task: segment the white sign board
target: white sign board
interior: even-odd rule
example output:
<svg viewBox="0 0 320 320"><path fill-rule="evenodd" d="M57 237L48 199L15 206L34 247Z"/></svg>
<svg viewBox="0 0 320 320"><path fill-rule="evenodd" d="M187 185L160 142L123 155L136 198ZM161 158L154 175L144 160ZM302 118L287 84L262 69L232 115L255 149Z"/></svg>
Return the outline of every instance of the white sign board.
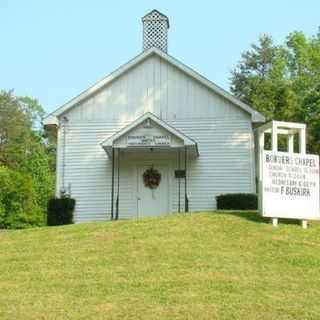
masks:
<svg viewBox="0 0 320 320"><path fill-rule="evenodd" d="M171 141L170 136L166 135L129 135L127 138L127 145L130 146L161 146L161 145L165 146L170 145Z"/></svg>
<svg viewBox="0 0 320 320"><path fill-rule="evenodd" d="M262 156L262 189L259 195L263 197L261 205L262 215L266 217L283 218L308 219L320 219L319 210L319 156L306 154L298 154L282 152L263 151Z"/></svg>

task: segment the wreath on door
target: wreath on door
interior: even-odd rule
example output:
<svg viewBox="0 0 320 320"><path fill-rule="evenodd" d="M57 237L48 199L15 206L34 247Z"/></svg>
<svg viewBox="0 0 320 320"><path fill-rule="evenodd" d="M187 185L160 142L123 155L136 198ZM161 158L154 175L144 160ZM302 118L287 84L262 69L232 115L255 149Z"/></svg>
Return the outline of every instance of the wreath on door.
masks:
<svg viewBox="0 0 320 320"><path fill-rule="evenodd" d="M153 168L149 168L143 173L143 177L144 185L152 190L157 188L159 186L161 179L161 175L158 170L157 170Z"/></svg>

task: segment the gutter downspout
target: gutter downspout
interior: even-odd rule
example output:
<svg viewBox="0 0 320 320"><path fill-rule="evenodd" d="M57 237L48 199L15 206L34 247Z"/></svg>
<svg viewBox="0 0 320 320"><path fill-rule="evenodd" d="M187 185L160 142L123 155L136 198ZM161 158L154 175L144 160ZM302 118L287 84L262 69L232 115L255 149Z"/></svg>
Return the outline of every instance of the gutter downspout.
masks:
<svg viewBox="0 0 320 320"><path fill-rule="evenodd" d="M62 187L60 190L60 196L66 194L65 181L65 164L66 146L66 138L67 128L67 124L69 120L65 115L62 120L63 121L62 124L63 140L62 159L62 168L61 177Z"/></svg>

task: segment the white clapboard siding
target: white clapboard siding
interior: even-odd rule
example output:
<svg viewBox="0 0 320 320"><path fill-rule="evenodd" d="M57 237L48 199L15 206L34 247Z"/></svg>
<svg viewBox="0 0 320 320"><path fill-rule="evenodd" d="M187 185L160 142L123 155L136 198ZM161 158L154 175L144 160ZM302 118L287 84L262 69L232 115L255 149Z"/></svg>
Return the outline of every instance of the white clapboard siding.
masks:
<svg viewBox="0 0 320 320"><path fill-rule="evenodd" d="M234 117L244 119L248 117L247 113L227 100L223 97L217 94L157 55L151 55L140 63L112 82L103 89L72 109L68 111L68 118L72 121L108 121L112 120L121 122L132 121L147 112L151 112L163 119L191 119L207 117L209 118Z"/></svg>
<svg viewBox="0 0 320 320"><path fill-rule="evenodd" d="M197 141L200 154L199 158L189 160L187 164L187 180L190 211L211 210L216 207L215 196L222 193L237 192L253 192L255 187L253 165L252 133L250 120L228 119L198 119L196 120L165 120L171 125ZM111 210L111 161L98 143L128 123L117 124L100 122L82 123L69 123L66 132L65 165L65 186L71 185L71 194L77 201L75 216L76 222L109 219ZM120 218L128 218L135 217L136 212L135 175L135 166L137 161L146 161L154 159L153 154L122 154L120 164ZM157 154L157 161L162 160L170 164L171 193L172 195L171 208L172 213L178 211L178 180L174 178L174 171L178 166L178 152L174 152ZM181 210L184 211L184 181L181 179ZM181 152L181 167L184 168L184 153ZM117 175L115 181L115 197L117 192Z"/></svg>
<svg viewBox="0 0 320 320"><path fill-rule="evenodd" d="M146 112L151 112L197 142L200 155L197 159L188 159L187 168L187 181L190 210L210 210L216 207L215 197L221 193L238 192L255 192L254 158L251 119L251 115L245 111L211 90L158 55L150 55L146 59L94 94L59 117L60 125L65 116L68 120L65 130L60 126L58 134L57 179L57 195L62 186L70 187L72 197L76 199L75 221L79 222L110 219L111 208L111 162L100 143ZM178 155L176 150L155 155L145 153L123 154L120 163L120 218L135 218L137 205L136 182L136 167L138 162L158 160L168 164L170 168L170 211L174 212L178 211L178 180L174 178L174 169L178 169ZM184 181L181 179L181 210L184 210ZM182 151L181 156L181 168L184 168L184 156ZM115 198L117 194L117 174L115 180Z"/></svg>
<svg viewBox="0 0 320 320"><path fill-rule="evenodd" d="M174 126L197 141L199 150L200 156L196 161L189 161L187 171L187 181L190 210L208 210L216 207L215 197L221 193L244 192L254 192L255 187L254 178L254 172L252 164L254 155L253 150L251 124L249 121L223 120L209 120L192 121L177 120L171 123Z"/></svg>

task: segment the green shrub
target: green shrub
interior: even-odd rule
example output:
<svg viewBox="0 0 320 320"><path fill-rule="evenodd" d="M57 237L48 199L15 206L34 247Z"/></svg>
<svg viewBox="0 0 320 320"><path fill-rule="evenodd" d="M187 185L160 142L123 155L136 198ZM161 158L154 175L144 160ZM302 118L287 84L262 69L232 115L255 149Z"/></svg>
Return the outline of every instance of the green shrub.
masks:
<svg viewBox="0 0 320 320"><path fill-rule="evenodd" d="M15 229L20 229L35 226L40 226L44 224L44 216L43 212L36 202L36 193L34 189L32 178L28 175L4 167L0 167L0 228Z"/></svg>
<svg viewBox="0 0 320 320"><path fill-rule="evenodd" d="M75 205L75 199L69 198L70 197L65 197L63 198L53 198L48 201L47 214L47 224L50 226L63 225L68 224L72 224L73 222L73 213Z"/></svg>
<svg viewBox="0 0 320 320"><path fill-rule="evenodd" d="M223 194L216 197L217 203L217 208L219 209L234 210L257 210L258 205L258 201L257 194L243 193L236 193L232 194Z"/></svg>

